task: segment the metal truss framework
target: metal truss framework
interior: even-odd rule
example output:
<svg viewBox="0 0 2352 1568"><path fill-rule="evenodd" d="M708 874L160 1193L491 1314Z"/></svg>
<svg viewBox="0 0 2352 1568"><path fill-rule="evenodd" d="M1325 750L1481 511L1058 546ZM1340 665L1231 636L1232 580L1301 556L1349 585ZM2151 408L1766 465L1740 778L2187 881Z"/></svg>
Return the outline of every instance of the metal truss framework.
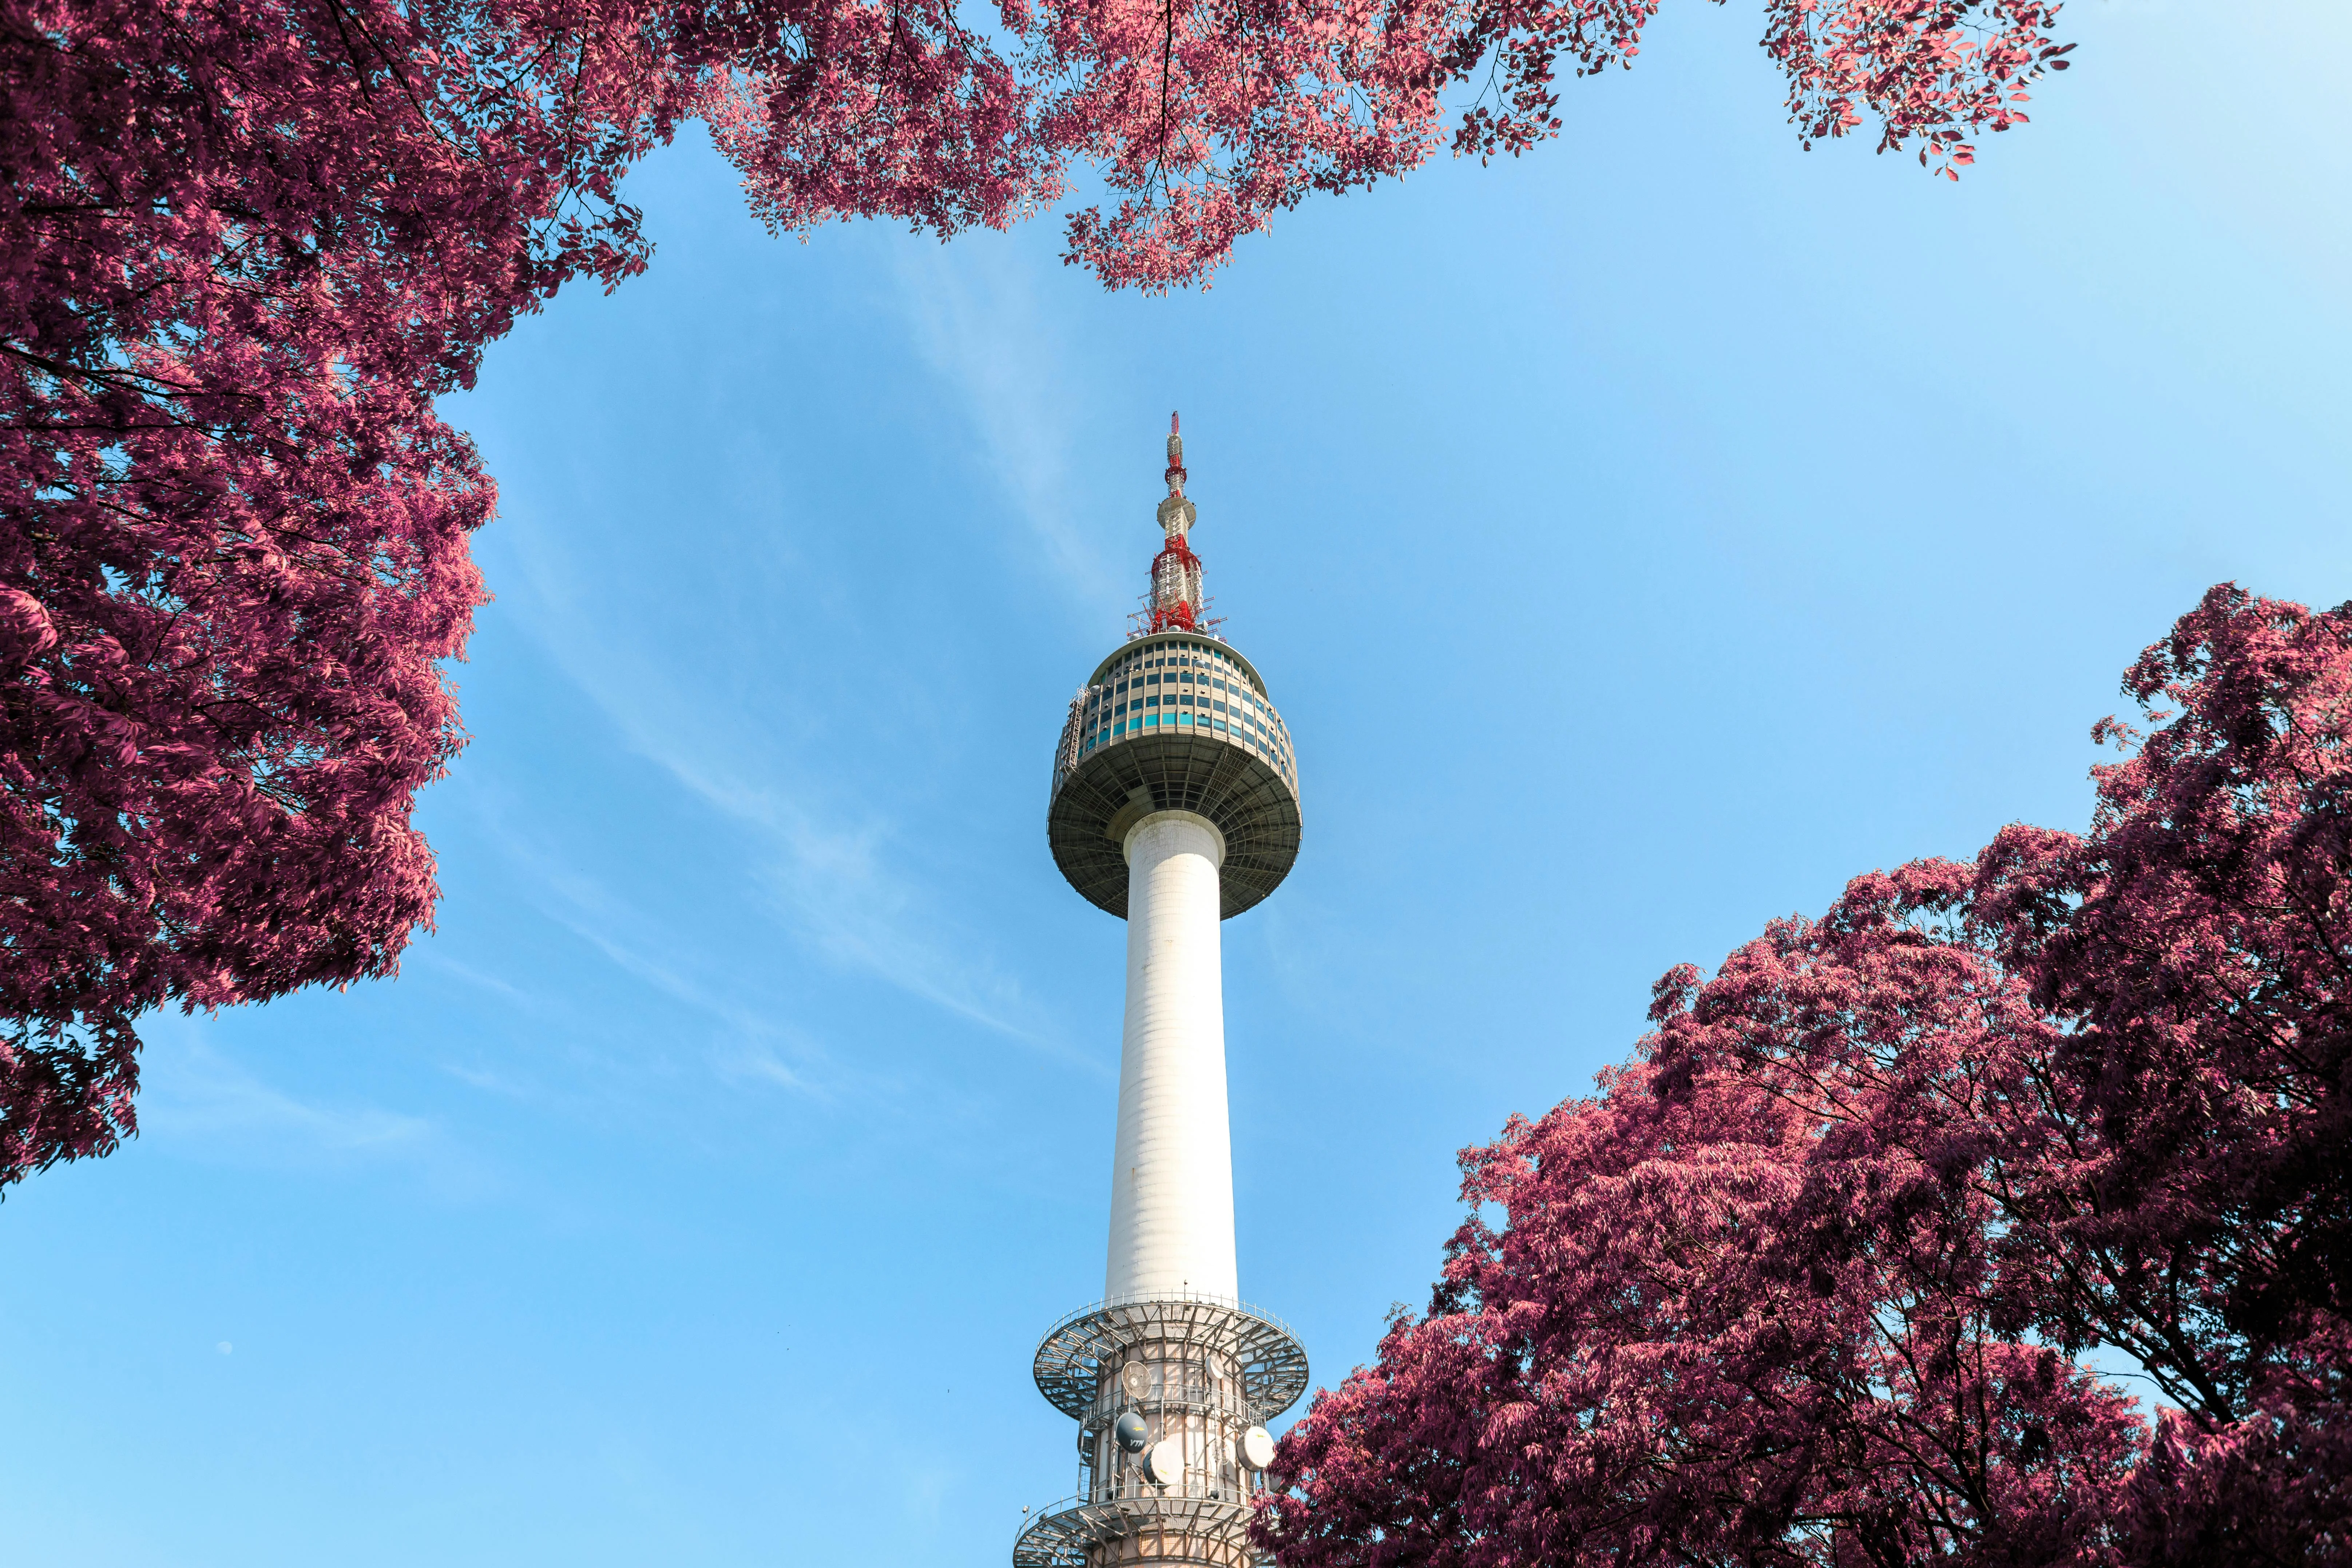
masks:
<svg viewBox="0 0 2352 1568"><path fill-rule="evenodd" d="M1090 1500L1075 1497L1049 1506L1024 1525L1013 1547L1013 1568L1097 1568L1129 1563L1224 1568L1249 1568L1260 1559L1246 1539L1251 1507L1239 1501L1183 1498Z"/></svg>
<svg viewBox="0 0 2352 1568"><path fill-rule="evenodd" d="M1041 1394L1058 1409L1084 1423L1099 1409L1106 1367L1147 1346L1191 1349L1231 1357L1238 1368L1250 1420L1263 1426L1294 1404L1306 1391L1309 1375L1307 1353L1286 1324L1262 1310L1223 1299L1181 1294L1103 1301L1068 1315L1046 1332L1034 1353L1034 1374Z"/></svg>
<svg viewBox="0 0 2352 1568"><path fill-rule="evenodd" d="M1116 742L1057 773L1048 816L1048 845L1066 877L1080 893L1099 907L1124 919L1129 885L1122 839L1126 828L1149 811L1182 810L1204 816L1217 826L1227 845L1220 876L1222 918L1229 918L1255 905L1284 879L1295 861L1302 835L1297 792L1249 746L1205 732L1155 732Z"/></svg>

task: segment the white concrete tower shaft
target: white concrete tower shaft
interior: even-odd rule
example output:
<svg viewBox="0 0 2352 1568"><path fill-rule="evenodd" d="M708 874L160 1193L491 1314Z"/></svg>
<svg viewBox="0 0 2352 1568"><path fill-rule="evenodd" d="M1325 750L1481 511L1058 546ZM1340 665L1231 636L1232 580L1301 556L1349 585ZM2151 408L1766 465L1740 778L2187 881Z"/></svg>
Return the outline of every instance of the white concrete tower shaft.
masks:
<svg viewBox="0 0 2352 1568"><path fill-rule="evenodd" d="M1222 994L1220 868L1226 850L1223 837L1208 819L1188 812L1164 811L1147 816L1127 833L1124 848L1129 866L1127 982L1106 1289L1108 1299L1189 1293L1234 1300L1238 1297Z"/></svg>

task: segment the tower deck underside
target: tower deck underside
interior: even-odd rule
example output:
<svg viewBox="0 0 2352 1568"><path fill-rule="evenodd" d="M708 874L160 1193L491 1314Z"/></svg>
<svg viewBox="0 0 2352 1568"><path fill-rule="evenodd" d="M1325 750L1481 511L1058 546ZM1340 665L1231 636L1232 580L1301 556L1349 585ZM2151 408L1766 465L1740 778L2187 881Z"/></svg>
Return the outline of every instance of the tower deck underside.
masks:
<svg viewBox="0 0 2352 1568"><path fill-rule="evenodd" d="M1154 811L1185 811L1205 818L1224 837L1221 879L1221 917L1229 918L1255 905L1284 880L1296 860L1303 830L1297 793L1270 764L1244 747L1209 734L1147 734L1088 752L1063 775L1049 809L1048 843L1065 878L1089 901L1123 919L1128 914L1129 873L1122 843L1127 827Z"/></svg>

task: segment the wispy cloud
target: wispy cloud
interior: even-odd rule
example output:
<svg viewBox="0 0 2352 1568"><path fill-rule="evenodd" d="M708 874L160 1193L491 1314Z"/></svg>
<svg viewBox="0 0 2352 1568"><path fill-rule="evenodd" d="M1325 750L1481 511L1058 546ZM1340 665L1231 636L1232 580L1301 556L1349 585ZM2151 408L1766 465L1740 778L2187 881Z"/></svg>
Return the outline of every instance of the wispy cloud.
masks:
<svg viewBox="0 0 2352 1568"><path fill-rule="evenodd" d="M305 1099L267 1080L210 1043L206 1020L160 1016L146 1026L140 1113L142 1141L206 1157L269 1167L319 1168L394 1163L420 1168L444 1184L475 1184L479 1172L431 1120L379 1106Z"/></svg>
<svg viewBox="0 0 2352 1568"><path fill-rule="evenodd" d="M541 913L602 955L608 964L717 1026L708 1046L709 1068L724 1081L784 1089L820 1102L830 1102L851 1077L812 1038L771 1009L738 996L722 980L709 974L709 958L662 936L656 923L553 852L481 800L483 824L526 875L530 900ZM552 1078L534 1073L522 1058L441 1062L440 1070L474 1089L509 1100L544 1104L576 1097L586 1083L626 1083L628 1095L641 1094L647 1058L633 1050L625 1061L600 1057L594 1042L604 1031L574 997L524 989L425 948L419 967L446 972L550 1026L532 1031L542 1041L555 1041L562 1071ZM674 1059L675 1035L654 1042L664 1058Z"/></svg>
<svg viewBox="0 0 2352 1568"><path fill-rule="evenodd" d="M425 969L440 971L497 996L526 1013L544 1012L548 999L453 958L425 943L413 949L404 961L404 964Z"/></svg>
<svg viewBox="0 0 2352 1568"><path fill-rule="evenodd" d="M543 911L605 956L614 965L676 1001L718 1022L726 1032L715 1062L723 1076L739 1080L746 1076L822 1100L831 1097L810 1074L824 1054L771 1011L751 1005L693 973L678 955L666 952L641 930L642 919L600 887L575 871L541 863L541 884L557 897ZM803 1067L787 1067L778 1051L788 1041ZM758 1065L748 1076L740 1068L746 1062Z"/></svg>
<svg viewBox="0 0 2352 1568"><path fill-rule="evenodd" d="M1104 604L1121 604L1133 593L1115 565L1107 535L1081 525L1067 459L1081 419L1076 389L1086 383L1037 300L1026 256L1011 241L981 236L948 247L907 243L892 247L893 273L912 341L929 366L958 394L965 413L1014 510L1038 538L1073 606L1094 617Z"/></svg>
<svg viewBox="0 0 2352 1568"><path fill-rule="evenodd" d="M563 554L526 522L512 526L528 577L522 608L560 668L602 710L632 750L661 768L676 784L740 827L757 848L744 865L781 923L830 963L871 976L982 1028L1070 1060L1015 979L991 960L985 938L950 912L946 900L908 869L895 825L876 812L839 800L838 790L809 781L803 761L695 689L690 680L630 643L578 600ZM661 942L623 934L636 922L628 909L563 862L509 836L517 852L536 860L536 874L559 901L549 912L637 978L726 1022L748 1038L772 1032L772 1020L709 984L662 952Z"/></svg>
<svg viewBox="0 0 2352 1568"><path fill-rule="evenodd" d="M798 1092L817 1093L804 1075L782 1060L772 1048L763 1045L747 1044L739 1049L722 1056L718 1064L721 1076L734 1082L748 1081L764 1083Z"/></svg>

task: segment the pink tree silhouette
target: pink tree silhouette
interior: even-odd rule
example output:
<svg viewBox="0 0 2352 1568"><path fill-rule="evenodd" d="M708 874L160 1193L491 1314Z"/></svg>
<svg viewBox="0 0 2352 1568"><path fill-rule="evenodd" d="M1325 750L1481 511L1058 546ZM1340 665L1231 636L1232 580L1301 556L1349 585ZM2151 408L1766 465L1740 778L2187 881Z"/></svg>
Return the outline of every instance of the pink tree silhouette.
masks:
<svg viewBox="0 0 2352 1568"><path fill-rule="evenodd" d="M1463 1155L1469 1204L1427 1313L1397 1319L1377 1353L1284 1438L1258 1535L1286 1566L1638 1562L1792 1563L2336 1563L2352 1553L2352 1421L2345 1389L2352 1259L2345 1117L2352 1079L2352 910L2347 910L2352 606L2319 615L2221 586L2133 667L2126 684L2159 726L2125 762L2098 770L2099 811L2086 837L2011 827L1970 866L1928 861L1856 879L1823 919L1779 921L1706 978L1685 965L1661 979L1638 1058L1579 1099ZM2079 1361L2099 1344L2136 1356L2163 1400L2154 1432ZM2095 732L2130 744L2133 732L2109 719Z"/></svg>

